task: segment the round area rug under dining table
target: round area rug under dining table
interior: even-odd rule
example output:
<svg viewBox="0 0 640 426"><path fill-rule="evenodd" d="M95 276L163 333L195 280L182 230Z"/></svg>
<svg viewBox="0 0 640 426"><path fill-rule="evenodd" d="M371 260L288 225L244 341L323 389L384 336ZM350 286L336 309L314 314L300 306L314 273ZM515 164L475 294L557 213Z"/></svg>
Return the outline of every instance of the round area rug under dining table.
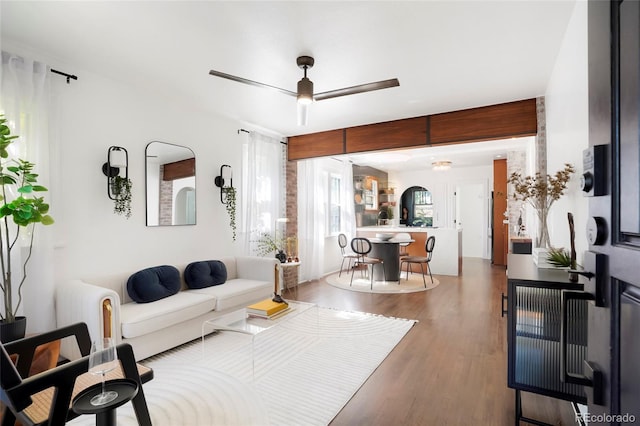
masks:
<svg viewBox="0 0 640 426"><path fill-rule="evenodd" d="M373 281L373 288L371 288L371 283L369 278L364 271L359 271L354 271L353 283L350 286L351 275L351 271L344 271L340 274L336 273L327 276L325 279L327 283L335 287L353 291L373 293L408 293L426 291L436 287L441 283L435 276L432 283L428 273L425 277L426 283L426 289L423 279L422 272L417 272L409 273L409 278L406 280L406 270L401 273L400 281Z"/></svg>

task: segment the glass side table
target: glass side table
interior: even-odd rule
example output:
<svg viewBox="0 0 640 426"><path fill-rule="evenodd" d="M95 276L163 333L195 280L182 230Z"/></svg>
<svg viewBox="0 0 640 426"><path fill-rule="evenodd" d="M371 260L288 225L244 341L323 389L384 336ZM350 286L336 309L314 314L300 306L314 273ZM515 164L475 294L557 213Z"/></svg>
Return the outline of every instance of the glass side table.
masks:
<svg viewBox="0 0 640 426"><path fill-rule="evenodd" d="M287 284L285 274L285 270L296 267L300 266L301 262L299 261L292 262L286 262L278 264L278 278L279 282L277 287L282 295L283 290L289 290L289 286ZM296 297L297 299L297 282L295 285Z"/></svg>

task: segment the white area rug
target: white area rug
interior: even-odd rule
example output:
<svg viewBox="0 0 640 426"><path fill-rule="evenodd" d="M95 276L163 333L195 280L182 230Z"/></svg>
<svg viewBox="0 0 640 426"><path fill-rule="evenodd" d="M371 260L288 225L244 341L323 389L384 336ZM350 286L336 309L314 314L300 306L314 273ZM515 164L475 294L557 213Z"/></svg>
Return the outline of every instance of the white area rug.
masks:
<svg viewBox="0 0 640 426"><path fill-rule="evenodd" d="M207 336L204 345L198 340L146 360L142 362L154 369L154 379L143 386L154 426L197 425L325 425L329 423L411 328L416 321L391 318L364 313L340 311L326 308L309 307L290 312L291 318L256 336L252 345L252 336L230 332L221 332ZM132 407L130 403L118 409L118 425L137 425ZM96 420L91 416L82 416L70 423L92 425Z"/></svg>
<svg viewBox="0 0 640 426"><path fill-rule="evenodd" d="M408 281L406 278L406 271L402 272L400 281L374 281L372 289L370 279L359 271L355 271L352 285L350 285L351 275L351 271L343 271L340 277L338 273L327 276L325 279L327 283L335 287L341 288L346 290L371 293L408 293L424 291L432 289L441 284L435 276L432 283L428 273L426 276L426 289L421 272L410 273Z"/></svg>

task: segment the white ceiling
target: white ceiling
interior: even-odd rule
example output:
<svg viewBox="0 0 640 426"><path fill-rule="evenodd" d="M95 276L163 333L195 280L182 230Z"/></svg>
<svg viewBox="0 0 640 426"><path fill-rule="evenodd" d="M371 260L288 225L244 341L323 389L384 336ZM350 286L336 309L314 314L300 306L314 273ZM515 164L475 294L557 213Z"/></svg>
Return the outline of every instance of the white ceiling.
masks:
<svg viewBox="0 0 640 426"><path fill-rule="evenodd" d="M82 78L86 70L240 121L247 127L289 136L543 96L575 0L431 1L356 1L352 2L316 1L253 2L233 1L4 1L0 2L1 35L3 43L46 54L51 64L70 64L77 69L61 69ZM308 127L297 126L295 97L211 76L207 72L213 69L293 91L303 72L294 63L299 55L312 55L317 63L307 74L319 92L397 77L400 87L315 102L310 108Z"/></svg>
<svg viewBox="0 0 640 426"><path fill-rule="evenodd" d="M423 148L352 154L342 156L357 165L373 167L385 171L400 172L431 169L434 162L443 161L451 161L451 169L492 165L494 159L506 159L510 151L528 151L534 142L534 136L495 141L488 141Z"/></svg>

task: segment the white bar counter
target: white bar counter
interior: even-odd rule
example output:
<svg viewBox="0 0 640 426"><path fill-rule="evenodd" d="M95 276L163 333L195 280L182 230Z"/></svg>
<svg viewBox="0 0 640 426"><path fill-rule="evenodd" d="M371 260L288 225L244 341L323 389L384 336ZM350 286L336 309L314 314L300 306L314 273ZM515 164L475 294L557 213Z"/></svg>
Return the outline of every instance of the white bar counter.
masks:
<svg viewBox="0 0 640 426"><path fill-rule="evenodd" d="M367 226L367 227L357 227L357 236L361 236L369 238L374 238L376 233L409 233L415 242L408 246L410 255L417 255L426 256L424 246L427 236L435 236L435 245L431 262L432 273L438 275L444 275L457 276L460 274L462 259L462 231L454 228L422 227L388 226Z"/></svg>

